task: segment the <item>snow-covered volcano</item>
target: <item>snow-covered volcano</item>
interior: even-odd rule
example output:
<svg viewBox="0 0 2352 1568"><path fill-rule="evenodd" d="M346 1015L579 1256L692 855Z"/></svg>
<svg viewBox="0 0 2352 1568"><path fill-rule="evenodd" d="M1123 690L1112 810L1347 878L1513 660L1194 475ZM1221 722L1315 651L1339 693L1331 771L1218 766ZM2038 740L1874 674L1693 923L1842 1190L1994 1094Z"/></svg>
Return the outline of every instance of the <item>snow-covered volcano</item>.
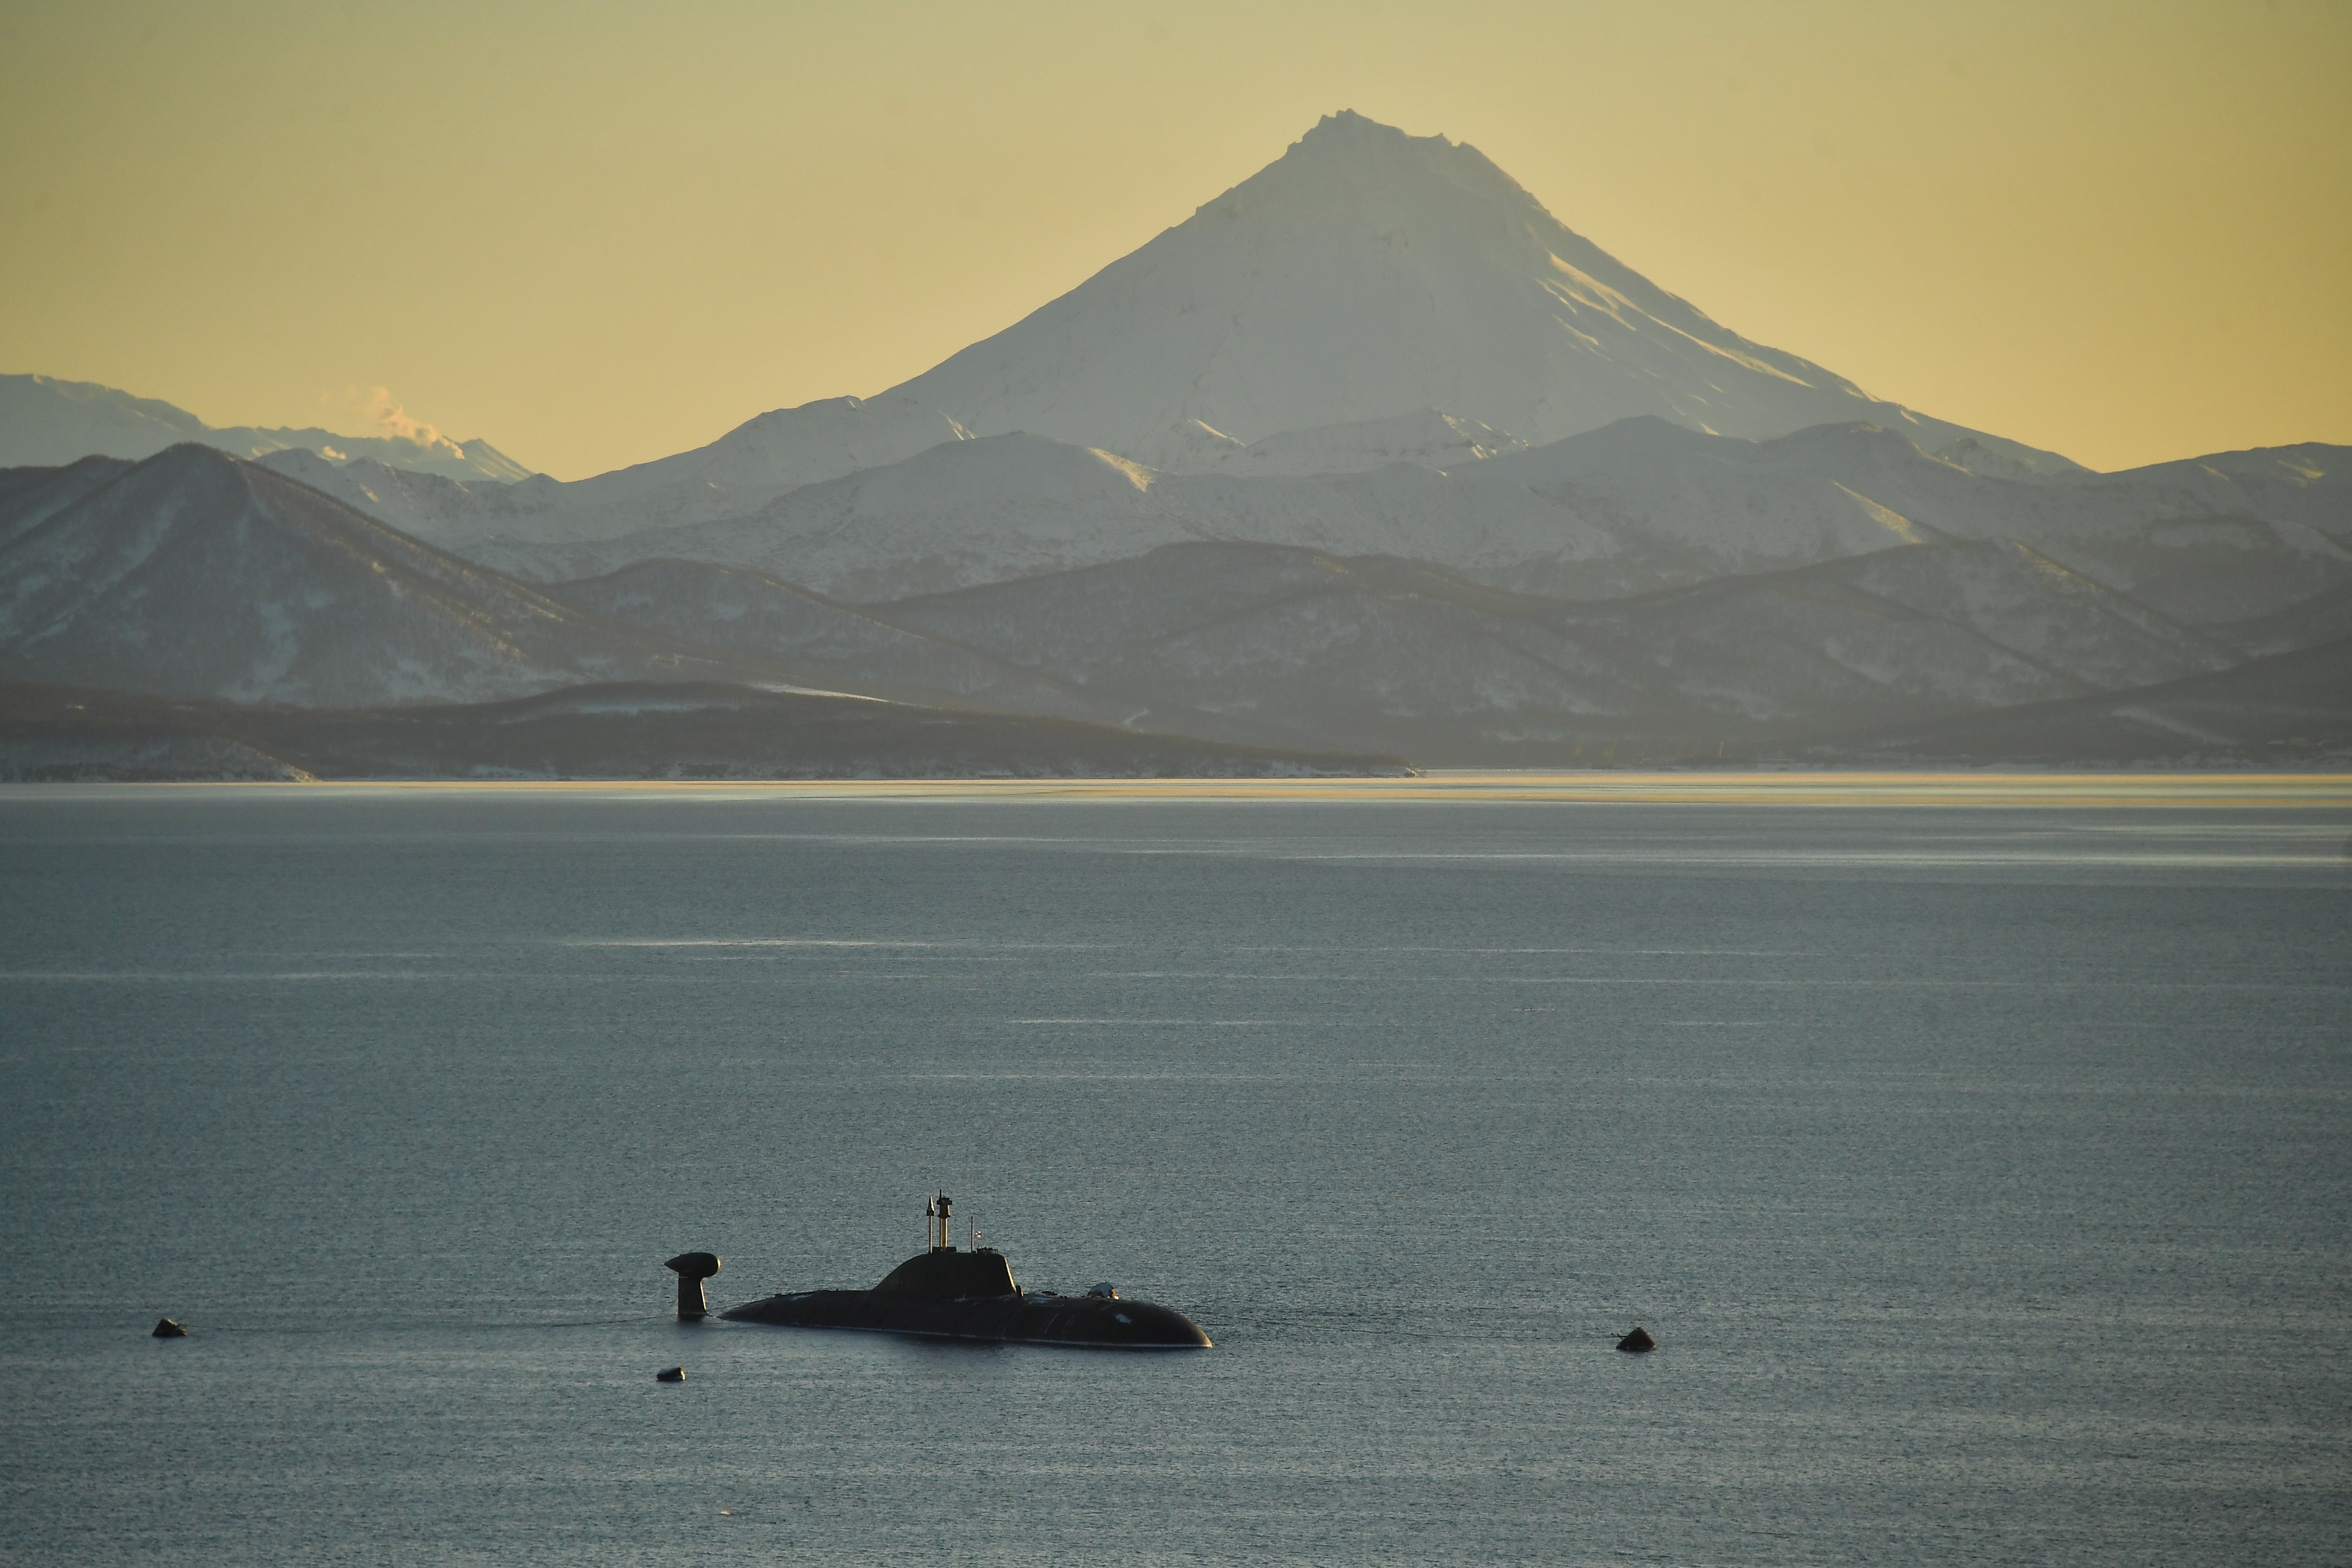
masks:
<svg viewBox="0 0 2352 1568"><path fill-rule="evenodd" d="M1975 434L1871 397L1847 380L1795 355L1749 342L1573 233L1473 146L1402 132L1349 111L1325 118L1276 163L1008 330L968 348L895 390L947 413L979 435L1025 429L1181 469L1202 425L1237 442L1435 410L1539 444L1632 416L1651 414L1713 433L1760 439L1825 423L1867 420L1900 429L1934 452ZM2044 472L2070 468L2064 458L1980 435L1979 448Z"/></svg>

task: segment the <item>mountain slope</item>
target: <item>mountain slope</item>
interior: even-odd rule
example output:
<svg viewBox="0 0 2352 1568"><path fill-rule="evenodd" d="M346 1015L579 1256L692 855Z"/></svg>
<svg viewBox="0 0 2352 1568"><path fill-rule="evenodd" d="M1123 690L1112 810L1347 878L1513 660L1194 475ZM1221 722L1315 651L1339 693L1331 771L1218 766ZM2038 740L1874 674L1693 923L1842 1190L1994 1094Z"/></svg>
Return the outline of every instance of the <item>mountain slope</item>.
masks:
<svg viewBox="0 0 2352 1568"><path fill-rule="evenodd" d="M1815 734L2129 688L2219 669L2233 653L2009 541L1897 546L1819 565L1627 599L1580 604L1487 587L1412 563L1236 542L1170 546L1136 560L871 607L875 617L986 649L1008 661L1134 703L1137 725L1186 727L1175 715L1205 712L1259 742L1394 749L1426 765L1559 764L1623 742L1734 754Z"/></svg>
<svg viewBox="0 0 2352 1568"><path fill-rule="evenodd" d="M2352 766L2352 637L2246 662L2227 670L2116 695L2101 695L1954 718L1905 731L1843 737L1806 749L1822 759L1935 763L1985 760L2052 764L2233 765L2277 768Z"/></svg>
<svg viewBox="0 0 2352 1568"><path fill-rule="evenodd" d="M1824 426L1761 443L1706 435L1645 416L1530 450L1494 455L1444 471L1398 462L1367 472L1288 477L1156 473L1097 451L1025 434L986 437L793 492L750 516L565 547L489 541L463 546L482 560L536 581L588 576L656 556L747 565L838 598L871 602L1108 563L1188 540L1228 540L1423 561L1501 586L1561 597L1597 600L1823 563L1906 543L2014 538L2074 572L2142 597L2168 616L2192 624L2247 620L2352 578L2352 554L2330 531L2352 534L2352 489L2294 491L2284 521L2237 510L2263 502L2247 488L2131 473L2054 485L1984 477L1924 453L1901 434L1871 426ZM2324 469L2343 449L2306 448L2296 461Z"/></svg>
<svg viewBox="0 0 2352 1568"><path fill-rule="evenodd" d="M0 375L0 467L61 466L92 454L139 460L182 442L198 442L249 459L289 448L366 458L389 465L462 479L520 480L531 471L485 442L353 437L315 428L213 427L177 406L94 384L62 381L44 375Z"/></svg>
<svg viewBox="0 0 2352 1568"><path fill-rule="evenodd" d="M890 396L869 400L845 396L762 414L702 447L558 487L530 498L527 507L534 515L511 526L516 538L595 541L650 528L681 526L751 512L795 489L905 459L940 445L966 438L968 433L951 418L910 398Z"/></svg>
<svg viewBox="0 0 2352 1568"><path fill-rule="evenodd" d="M723 652L805 671L830 671L828 683L860 691L887 690L968 707L1108 721L1124 718L1124 711L1098 696L950 640L911 631L753 570L700 563L655 559L601 577L551 585L548 595L605 617Z"/></svg>
<svg viewBox="0 0 2352 1568"><path fill-rule="evenodd" d="M544 474L512 483L485 479L459 480L441 474L394 467L363 457L338 463L303 447L267 453L254 459L258 465L319 490L417 538L446 546L512 528L543 510L562 486Z"/></svg>
<svg viewBox="0 0 2352 1568"><path fill-rule="evenodd" d="M404 530L462 551L496 552L518 543L583 548L576 557L582 573L595 571L597 542L652 530L682 528L752 513L796 489L909 458L934 447L968 438L953 420L907 399L867 400L835 398L761 415L701 447L567 484L541 474L515 483L454 482L355 458L337 465L308 451L275 454L261 460Z"/></svg>
<svg viewBox="0 0 2352 1568"><path fill-rule="evenodd" d="M94 460L0 492L0 677L236 700L354 705L496 698L588 679L709 677L790 680L790 676L599 618L416 541L294 481L200 445L184 444L132 466Z"/></svg>
<svg viewBox="0 0 2352 1568"><path fill-rule="evenodd" d="M2168 498L2167 515L2239 515L2305 525L2326 532L2337 542L2352 549L2352 448L2316 442L2210 454L2100 476L2067 475L2067 483L2126 485Z"/></svg>
<svg viewBox="0 0 2352 1568"><path fill-rule="evenodd" d="M2192 625L2248 617L2352 577L2352 552L2305 517L2352 524L2352 489L2297 495L2284 516L2264 516L2243 488L2184 484L2165 474L2085 475L2057 485L1985 477L1928 455L1896 432L1865 425L1826 426L1754 444L1706 437L1655 420L1637 420L1463 470L1449 487L1469 501L1454 533L1480 541L1463 566L1531 589L1588 598L1818 562L1905 542L2011 537ZM1577 519L1583 529L1545 550L1542 517L1531 501Z"/></svg>
<svg viewBox="0 0 2352 1568"><path fill-rule="evenodd" d="M0 468L0 548L92 492L114 481L134 465L129 460L92 456L63 467Z"/></svg>
<svg viewBox="0 0 2352 1568"><path fill-rule="evenodd" d="M1249 749L1052 719L930 710L824 694L772 691L702 682L590 686L505 702L352 710L259 707L0 683L0 780L313 779L759 779L1198 776L1237 777L1394 774L1408 772L1395 759Z"/></svg>
<svg viewBox="0 0 2352 1568"><path fill-rule="evenodd" d="M2003 461L2053 474L2074 467L2061 458L1909 413L1799 357L1745 340L1569 230L1475 149L1437 137L1415 138L1349 112L1325 118L1276 163L1029 317L893 390L949 412L979 435L1024 430L1187 468L1178 433L1198 425L1247 445L1274 435L1437 410L1534 442L1549 442L1635 415L1656 415L1699 430L1760 438L1822 423L1871 419L1902 429L1933 450L1969 440Z"/></svg>
<svg viewBox="0 0 2352 1568"><path fill-rule="evenodd" d="M668 557L747 566L839 599L881 600L1097 563L1196 536L1152 496L1157 475L1107 454L1033 436L1017 434L937 446L913 458L791 491L750 516L626 535L607 542L551 546L486 541L466 546L469 553L530 578L550 580L599 574L635 561Z"/></svg>

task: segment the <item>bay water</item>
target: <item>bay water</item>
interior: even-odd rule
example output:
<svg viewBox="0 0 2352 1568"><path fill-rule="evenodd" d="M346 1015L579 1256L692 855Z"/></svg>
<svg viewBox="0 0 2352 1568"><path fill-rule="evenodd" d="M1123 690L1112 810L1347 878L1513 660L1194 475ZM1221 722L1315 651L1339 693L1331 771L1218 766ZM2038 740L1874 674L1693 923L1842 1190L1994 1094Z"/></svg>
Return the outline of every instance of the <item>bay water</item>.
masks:
<svg viewBox="0 0 2352 1568"><path fill-rule="evenodd" d="M2352 810L2321 804L1982 805L1982 789L1880 806L1389 798L699 789L12 788L0 808L0 1560L28 1563L2323 1563L2352 1556ZM718 1252L717 1306L789 1288L868 1285L922 1245L924 1199L943 1188L1026 1285L1076 1290L1101 1279L1198 1319L1214 1350L1137 1355L967 1347L674 1321L671 1253ZM1613 1349L1638 1322L1661 1349Z"/></svg>

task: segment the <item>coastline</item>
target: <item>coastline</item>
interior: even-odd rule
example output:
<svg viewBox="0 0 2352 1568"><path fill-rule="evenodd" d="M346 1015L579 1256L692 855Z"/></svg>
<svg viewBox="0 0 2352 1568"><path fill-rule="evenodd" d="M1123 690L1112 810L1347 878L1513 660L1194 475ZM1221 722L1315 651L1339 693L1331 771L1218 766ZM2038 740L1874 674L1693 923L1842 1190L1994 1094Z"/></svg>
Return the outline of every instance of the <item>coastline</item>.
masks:
<svg viewBox="0 0 2352 1568"><path fill-rule="evenodd" d="M1144 778L1081 777L806 779L697 781L583 779L92 782L25 782L0 791L0 801L101 792L273 792L310 796L384 792L673 795L698 798L1023 801L1381 802L1433 804L1615 804L1901 807L2259 808L2352 811L2352 772L1961 770L1843 771L1779 768L1674 772L1424 770L1412 776Z"/></svg>

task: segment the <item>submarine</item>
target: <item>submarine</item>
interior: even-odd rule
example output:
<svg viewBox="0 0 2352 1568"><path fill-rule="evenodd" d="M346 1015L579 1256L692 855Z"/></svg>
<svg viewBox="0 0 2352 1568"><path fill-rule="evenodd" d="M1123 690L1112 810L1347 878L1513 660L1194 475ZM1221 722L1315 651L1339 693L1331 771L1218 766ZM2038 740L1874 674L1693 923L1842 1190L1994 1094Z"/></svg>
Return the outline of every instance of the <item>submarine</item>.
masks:
<svg viewBox="0 0 2352 1568"><path fill-rule="evenodd" d="M782 1293L731 1308L719 1315L726 1321L782 1327L864 1331L990 1344L1025 1344L1104 1350L1188 1350L1211 1348L1212 1341L1197 1323L1172 1309L1121 1298L1110 1284L1097 1285L1080 1296L1022 1289L1002 1253L978 1246L976 1230L970 1249L958 1250L950 1233L951 1201L943 1192L927 1204L927 1248L901 1264L870 1289L824 1289ZM701 1282L688 1274L708 1261L707 1276L717 1272L719 1260L709 1253L682 1254L667 1265L679 1273L681 1317L688 1316L688 1290L698 1306Z"/></svg>

